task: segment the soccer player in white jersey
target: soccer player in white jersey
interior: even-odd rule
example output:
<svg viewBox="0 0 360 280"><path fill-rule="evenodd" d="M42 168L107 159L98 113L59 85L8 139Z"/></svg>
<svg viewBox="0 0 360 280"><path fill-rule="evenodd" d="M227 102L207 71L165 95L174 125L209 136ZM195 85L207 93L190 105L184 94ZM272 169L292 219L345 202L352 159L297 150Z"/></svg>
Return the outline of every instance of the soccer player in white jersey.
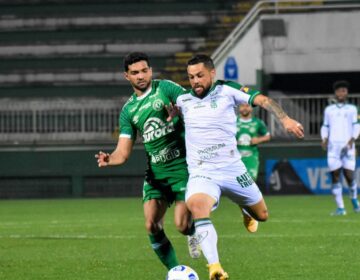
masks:
<svg viewBox="0 0 360 280"><path fill-rule="evenodd" d="M329 169L331 174L332 184L332 192L334 196L337 208L331 215L346 215L342 193L343 189L340 179L341 170L342 171L349 187L351 202L355 213L360 213L360 209L359 202L357 198L357 185L354 174L356 163L355 141L358 137L360 128L358 121L358 111L355 105L346 103L349 85L347 81L336 81L333 86L335 94L336 103L330 105L325 108L323 124L321 128L322 147L327 150L327 160Z"/></svg>
<svg viewBox="0 0 360 280"><path fill-rule="evenodd" d="M275 114L286 130L300 138L304 136L302 125L289 117L278 104L271 99L255 91L234 82L215 81L215 70L213 62L208 55L197 55L188 61L187 71L192 90L168 98L177 105L169 107L170 118L179 109L183 117L185 125L185 136L189 174L186 195L186 203L194 218L196 231L201 248L208 263L210 280L221 280L228 279L228 275L220 265L217 246L217 234L210 218L211 211L217 207L220 201L221 192L227 196L241 208L246 218L244 222L254 232L257 228L257 221L266 221L268 217L268 211L262 195L258 187L249 174L241 160L240 154L237 148L236 136L236 114L234 108L240 104L247 103L254 105L258 105Z"/></svg>

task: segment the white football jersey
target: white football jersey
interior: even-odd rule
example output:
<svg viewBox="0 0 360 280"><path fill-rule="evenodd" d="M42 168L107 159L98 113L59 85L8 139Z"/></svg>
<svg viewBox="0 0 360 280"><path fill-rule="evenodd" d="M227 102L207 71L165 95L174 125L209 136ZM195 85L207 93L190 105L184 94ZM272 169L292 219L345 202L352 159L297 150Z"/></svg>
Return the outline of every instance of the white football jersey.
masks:
<svg viewBox="0 0 360 280"><path fill-rule="evenodd" d="M356 107L352 104L340 103L336 103L326 107L324 113L324 119L323 124L321 130L321 139L328 138L329 144L345 145L353 136L355 140L358 136L359 131L358 116L358 111Z"/></svg>
<svg viewBox="0 0 360 280"><path fill-rule="evenodd" d="M185 133L187 162L190 173L195 170L212 170L231 165L235 162L240 161L241 157L237 149L236 136L236 118L235 107L242 103L247 103L252 104L254 97L260 93L233 82L217 81L203 98L197 97L192 90L180 95L176 99L176 104L181 110L185 125Z"/></svg>

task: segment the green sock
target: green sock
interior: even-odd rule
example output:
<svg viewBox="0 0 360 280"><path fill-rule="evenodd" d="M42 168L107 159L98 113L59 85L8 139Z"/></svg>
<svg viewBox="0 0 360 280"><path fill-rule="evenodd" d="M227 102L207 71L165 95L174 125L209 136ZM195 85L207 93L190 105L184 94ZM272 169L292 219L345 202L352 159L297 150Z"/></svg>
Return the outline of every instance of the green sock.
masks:
<svg viewBox="0 0 360 280"><path fill-rule="evenodd" d="M150 241L153 249L158 256L160 260L167 268L169 270L174 267L178 265L179 265L174 248L166 236L163 230L160 231L160 232L154 235L150 234L149 235Z"/></svg>
<svg viewBox="0 0 360 280"><path fill-rule="evenodd" d="M195 223L193 219L191 226L188 228L186 233L185 234L190 236L194 234L195 234Z"/></svg>

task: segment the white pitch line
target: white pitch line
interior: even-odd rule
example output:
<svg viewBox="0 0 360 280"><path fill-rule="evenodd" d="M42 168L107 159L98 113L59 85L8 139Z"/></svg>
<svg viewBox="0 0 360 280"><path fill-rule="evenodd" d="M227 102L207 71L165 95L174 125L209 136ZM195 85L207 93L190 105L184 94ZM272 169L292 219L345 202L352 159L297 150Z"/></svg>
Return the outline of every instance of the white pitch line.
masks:
<svg viewBox="0 0 360 280"><path fill-rule="evenodd" d="M125 240L134 239L142 239L146 234L142 235L93 235L82 234L76 235L63 235L59 234L49 235L28 235L18 234L0 235L0 239L76 239L80 240L93 239L127 239ZM240 238L240 239L249 238L263 239L270 238L300 238L323 237L327 238L346 237L360 237L360 233L332 233L330 234L319 234L315 235L309 234L251 234L220 234L219 238L231 239ZM170 235L169 238L172 239L176 239L185 238L180 234L178 235Z"/></svg>

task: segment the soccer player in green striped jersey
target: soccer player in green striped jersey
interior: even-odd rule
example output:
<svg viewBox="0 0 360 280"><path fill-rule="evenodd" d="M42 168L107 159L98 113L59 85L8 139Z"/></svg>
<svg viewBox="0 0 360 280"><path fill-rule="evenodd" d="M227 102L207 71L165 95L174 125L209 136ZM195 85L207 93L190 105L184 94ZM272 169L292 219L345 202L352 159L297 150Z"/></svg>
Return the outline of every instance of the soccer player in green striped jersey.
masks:
<svg viewBox="0 0 360 280"><path fill-rule="evenodd" d="M99 167L124 164L130 155L138 132L140 133L145 148L148 164L143 187L143 204L145 220L145 225L153 249L168 270L179 265L173 246L165 234L164 229L164 219L167 208L174 203L175 207L175 215L174 219L177 229L182 233L189 236L189 248L191 257L199 257L198 245L193 234L195 231L191 216L184 201L188 174L185 155L184 126L178 117L167 123L168 114L164 106L166 101L162 93L177 94L181 93L185 90L177 84L167 80L152 80L152 71L147 54L135 52L127 55L124 60L124 75L135 91L123 107L120 116L120 133L117 147L111 154L100 151L96 156Z"/></svg>
<svg viewBox="0 0 360 280"><path fill-rule="evenodd" d="M263 121L255 117L254 118L252 114L253 108L248 104L244 103L239 106L239 115L237 119L237 131L236 135L237 143L237 147L241 155L241 159L243 162L253 180L256 181L258 176L259 164L259 154L257 145L265 142L269 141L271 137L265 124Z"/></svg>

